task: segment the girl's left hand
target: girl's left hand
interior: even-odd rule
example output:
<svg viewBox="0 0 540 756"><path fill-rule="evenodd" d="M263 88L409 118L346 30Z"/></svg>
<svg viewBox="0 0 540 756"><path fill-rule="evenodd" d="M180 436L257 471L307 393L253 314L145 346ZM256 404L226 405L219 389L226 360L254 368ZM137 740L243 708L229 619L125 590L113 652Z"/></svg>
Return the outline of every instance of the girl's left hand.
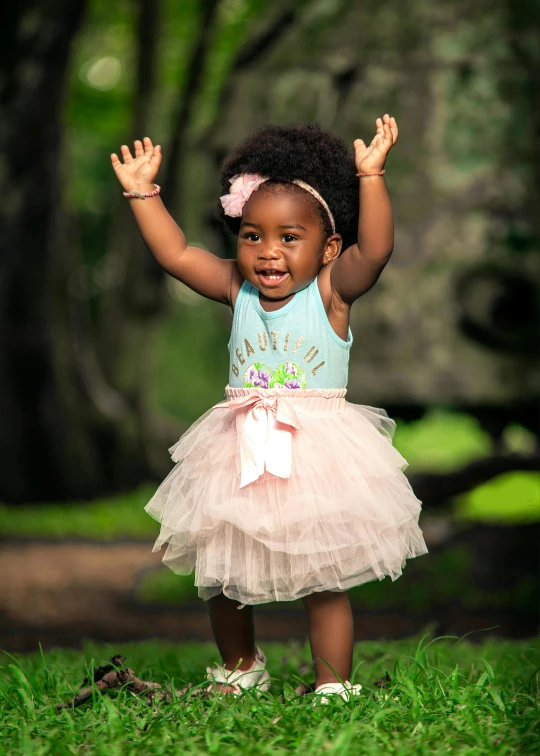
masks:
<svg viewBox="0 0 540 756"><path fill-rule="evenodd" d="M392 146L396 143L398 136L398 128L395 118L385 114L382 119L380 117L376 119L377 132L370 145L367 147L363 140L357 138L354 142L356 168L359 173L372 173L377 172L383 169L387 155Z"/></svg>

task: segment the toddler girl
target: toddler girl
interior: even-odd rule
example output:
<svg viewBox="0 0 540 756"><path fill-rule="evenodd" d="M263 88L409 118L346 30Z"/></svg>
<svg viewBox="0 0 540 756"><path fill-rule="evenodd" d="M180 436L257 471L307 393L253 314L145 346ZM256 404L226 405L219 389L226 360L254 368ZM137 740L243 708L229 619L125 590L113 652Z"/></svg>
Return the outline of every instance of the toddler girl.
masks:
<svg viewBox="0 0 540 756"><path fill-rule="evenodd" d="M168 545L162 562L177 574L189 574L194 569L200 597L208 601L211 623L223 664L207 669L211 689L238 694L250 687L266 690L270 683L263 652L255 645L252 610L258 603L302 599L307 611L317 694L336 694L348 699L362 688L350 683L353 643L353 623L347 589L371 580L400 577L406 560L428 552L418 522L421 506L403 473L407 463L391 443L395 425L384 410L351 403L345 399L352 334L349 325L350 306L376 283L394 248L392 211L383 173L387 155L399 135L395 119L387 114L376 120L376 134L369 146L357 138L353 154L339 137L312 124L264 127L235 150L222 166L219 214L231 232L238 235L237 259L222 259L190 245L161 202L156 180L162 150L148 138L135 142L135 157L125 145L121 148L123 162L113 153L111 161L149 249L166 271L198 293L233 309L229 377L224 400L206 411L170 450L175 466L144 509L162 525L153 551Z"/></svg>

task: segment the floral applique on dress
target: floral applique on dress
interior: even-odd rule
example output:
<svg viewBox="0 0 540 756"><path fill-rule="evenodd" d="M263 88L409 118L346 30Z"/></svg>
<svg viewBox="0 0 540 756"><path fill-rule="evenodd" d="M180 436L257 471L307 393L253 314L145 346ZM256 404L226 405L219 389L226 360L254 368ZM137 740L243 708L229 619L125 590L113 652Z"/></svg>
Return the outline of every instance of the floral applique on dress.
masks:
<svg viewBox="0 0 540 756"><path fill-rule="evenodd" d="M273 372L266 364L260 362L254 363L247 368L244 374L243 381L244 388L251 388L258 387L267 389L268 388L282 387L290 389L306 389L307 381L305 373L299 365L288 361L280 364Z"/></svg>

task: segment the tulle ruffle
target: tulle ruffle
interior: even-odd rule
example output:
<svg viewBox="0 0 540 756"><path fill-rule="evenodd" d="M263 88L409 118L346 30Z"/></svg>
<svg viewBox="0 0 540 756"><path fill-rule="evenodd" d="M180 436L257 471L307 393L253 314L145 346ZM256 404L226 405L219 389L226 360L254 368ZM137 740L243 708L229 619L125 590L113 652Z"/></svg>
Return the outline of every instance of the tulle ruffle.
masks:
<svg viewBox="0 0 540 756"><path fill-rule="evenodd" d="M392 445L395 423L384 410L345 401L345 389L265 389L265 396L285 396L293 405L303 429L294 433L292 447L292 471L289 478L280 478L267 472L244 488L239 487L238 435L234 410L213 407L198 419L169 451L176 464L144 509L162 525L153 552L168 544L162 562L177 574L190 574L195 568L195 582L203 599L222 593L247 605L279 600L293 600L321 590L341 591L375 579L400 577L406 560L428 552L418 521L422 503L416 498L403 472L408 463ZM246 396L258 390L226 387L227 399Z"/></svg>

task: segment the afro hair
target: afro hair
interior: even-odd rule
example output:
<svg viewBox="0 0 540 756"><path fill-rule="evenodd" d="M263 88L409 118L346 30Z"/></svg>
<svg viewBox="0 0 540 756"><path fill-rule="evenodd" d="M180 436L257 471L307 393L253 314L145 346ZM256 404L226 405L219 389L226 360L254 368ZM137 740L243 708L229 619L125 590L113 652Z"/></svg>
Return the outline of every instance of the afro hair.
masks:
<svg viewBox="0 0 540 756"><path fill-rule="evenodd" d="M310 185L320 193L330 208L335 220L336 232L342 235L344 249L356 243L358 223L358 187L354 154L342 138L314 123L285 125L266 125L242 142L223 163L220 175L221 194L229 193L231 177L241 173L256 173L270 178L272 182L288 182L299 179ZM233 234L238 234L241 219L225 215L219 202L218 215ZM316 201L327 236L332 233L328 216L322 205Z"/></svg>

